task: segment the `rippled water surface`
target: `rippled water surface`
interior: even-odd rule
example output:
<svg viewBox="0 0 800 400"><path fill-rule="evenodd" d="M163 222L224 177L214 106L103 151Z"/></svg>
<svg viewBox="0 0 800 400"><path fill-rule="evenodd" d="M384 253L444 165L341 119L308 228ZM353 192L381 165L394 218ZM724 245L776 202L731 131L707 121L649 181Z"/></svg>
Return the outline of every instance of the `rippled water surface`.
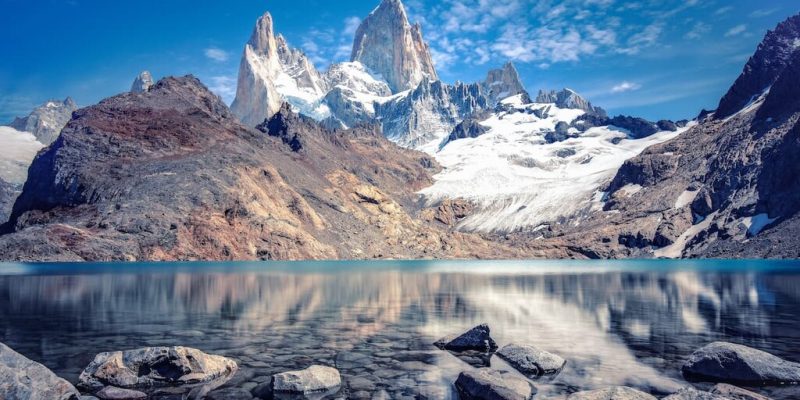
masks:
<svg viewBox="0 0 800 400"><path fill-rule="evenodd" d="M460 358L431 346L437 338L487 322L499 346L512 342L533 344L569 360L563 372L553 379L533 382L540 392L536 398L562 398L575 391L615 385L632 385L660 396L687 385L680 375L680 366L693 350L716 339L746 344L800 362L800 262L724 261L683 262L661 261L598 262L379 262L48 265L0 264L0 340L19 352L47 366L73 383L96 353L149 346L183 345L234 358L242 368L226 386L251 388L273 373L320 364L336 366L346 382L338 398L456 398L451 386L458 373L481 360ZM788 387L756 390L779 399L800 398L800 389ZM489 361L494 369L511 369L494 356Z"/></svg>

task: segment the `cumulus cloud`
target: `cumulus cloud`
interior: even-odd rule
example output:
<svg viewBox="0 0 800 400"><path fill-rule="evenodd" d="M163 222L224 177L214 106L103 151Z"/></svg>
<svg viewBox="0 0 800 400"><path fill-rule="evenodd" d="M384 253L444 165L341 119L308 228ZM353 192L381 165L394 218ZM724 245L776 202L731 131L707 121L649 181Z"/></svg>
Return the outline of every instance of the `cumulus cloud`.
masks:
<svg viewBox="0 0 800 400"><path fill-rule="evenodd" d="M639 90L642 86L640 84L627 81L624 81L612 87L611 92L614 93L621 93Z"/></svg>
<svg viewBox="0 0 800 400"><path fill-rule="evenodd" d="M205 48L204 52L205 56L210 59L219 62L226 62L229 58L229 53L221 49L215 47Z"/></svg>
<svg viewBox="0 0 800 400"><path fill-rule="evenodd" d="M236 78L232 76L212 76L209 81L209 88L211 91L219 96L228 104L232 103L236 93Z"/></svg>

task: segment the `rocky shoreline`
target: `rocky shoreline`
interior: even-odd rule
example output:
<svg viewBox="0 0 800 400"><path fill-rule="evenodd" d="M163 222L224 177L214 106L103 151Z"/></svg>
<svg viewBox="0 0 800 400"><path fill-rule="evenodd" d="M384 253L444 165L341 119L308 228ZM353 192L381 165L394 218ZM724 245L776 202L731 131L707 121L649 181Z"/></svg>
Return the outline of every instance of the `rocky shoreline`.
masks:
<svg viewBox="0 0 800 400"><path fill-rule="evenodd" d="M360 361L346 353L336 354L334 366L316 364L309 357L308 368L262 376L242 376L238 363L242 361L188 347L150 347L132 350L99 353L80 374L76 386L58 376L44 366L31 360L0 343L0 398L8 400L25 399L91 400L254 399L387 399L396 397L370 383L370 377L343 376L337 368L348 368ZM444 352L448 352L463 362L458 377L451 385L460 400L529 400L537 397L536 383L541 379L554 379L569 361L530 344L509 343L499 349L487 324L481 324L461 334L450 335L432 344ZM687 382L676 392L661 400L769 400L767 396L734 385L738 384L752 388L800 384L800 363L791 362L754 348L726 342L714 342L694 351L684 364L681 372ZM623 386L611 386L588 390L572 389L566 399L571 400L656 400L655 396L639 388ZM509 367L490 363L493 354L507 362ZM434 392L421 398L446 398L448 393ZM711 385L709 390L699 390L688 382ZM372 371L391 379L391 371ZM436 357L436 351L422 351L431 357Z"/></svg>

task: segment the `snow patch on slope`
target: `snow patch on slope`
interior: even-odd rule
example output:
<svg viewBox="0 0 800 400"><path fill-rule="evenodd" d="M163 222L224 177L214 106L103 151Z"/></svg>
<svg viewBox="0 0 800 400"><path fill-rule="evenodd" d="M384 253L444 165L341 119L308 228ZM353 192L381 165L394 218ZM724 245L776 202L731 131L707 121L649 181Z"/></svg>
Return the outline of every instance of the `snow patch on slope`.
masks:
<svg viewBox="0 0 800 400"><path fill-rule="evenodd" d="M554 131L559 120L569 123L585 113L581 110L561 109L552 104L533 103L515 110L495 114L481 123L490 130L480 137L453 141L435 154L437 160L445 169L435 176L435 184L419 192L430 206L448 198L463 198L476 204L478 211L463 220L458 229L469 231L512 231L539 226L544 223L563 222L590 210L597 191L612 178L624 161L637 155L647 147L672 139L689 127L673 132L659 132L643 139L631 140L625 132L612 127L594 127L580 134L561 142L547 143L544 134ZM533 114L535 110L547 111L542 119ZM515 104L520 100L511 98L505 104Z"/></svg>

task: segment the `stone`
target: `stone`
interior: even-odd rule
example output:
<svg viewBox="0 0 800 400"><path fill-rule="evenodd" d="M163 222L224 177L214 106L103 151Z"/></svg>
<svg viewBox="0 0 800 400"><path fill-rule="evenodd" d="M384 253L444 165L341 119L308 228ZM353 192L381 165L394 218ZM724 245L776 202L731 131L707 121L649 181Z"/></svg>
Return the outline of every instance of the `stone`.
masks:
<svg viewBox="0 0 800 400"><path fill-rule="evenodd" d="M323 366L315 365L303 370L285 372L273 375L273 389L277 392L308 393L331 390L341 386L342 381L339 371L334 368Z"/></svg>
<svg viewBox="0 0 800 400"><path fill-rule="evenodd" d="M567 400L657 400L656 397L633 388L622 386L615 386L617 387L612 387L574 393L567 398Z"/></svg>
<svg viewBox="0 0 800 400"><path fill-rule="evenodd" d="M730 384L721 383L714 386L709 392L711 393L720 395L732 400L771 400L770 398L762 395Z"/></svg>
<svg viewBox="0 0 800 400"><path fill-rule="evenodd" d="M481 324L458 336L446 336L433 344L442 349L456 351L472 350L487 351L493 351L497 349L497 345L490 335L490 327L486 324Z"/></svg>
<svg viewBox="0 0 800 400"><path fill-rule="evenodd" d="M273 398L273 380L270 376L269 379L262 382L252 389L251 392L252 396L264 400L268 400Z"/></svg>
<svg viewBox="0 0 800 400"><path fill-rule="evenodd" d="M206 397L207 400L249 400L254 398L251 393L244 389L240 388L225 388L210 392Z"/></svg>
<svg viewBox="0 0 800 400"><path fill-rule="evenodd" d="M147 398L147 394L136 390L126 389L120 388L113 386L107 386L102 389L95 394L102 400L138 400Z"/></svg>
<svg viewBox="0 0 800 400"><path fill-rule="evenodd" d="M526 400L531 399L536 392L535 388L526 380L509 376L505 376L499 372L486 368L461 372L456 381L455 386L462 400Z"/></svg>
<svg viewBox="0 0 800 400"><path fill-rule="evenodd" d="M210 355L196 349L184 347L151 347L134 350L99 353L80 375L79 386L96 390L108 385L124 388L135 388L188 385L209 382L221 378L230 377L239 369L235 361L221 356Z"/></svg>
<svg viewBox="0 0 800 400"><path fill-rule="evenodd" d="M23 356L0 342L0 399L52 400L77 400L81 394L67 381L57 376L46 367Z"/></svg>
<svg viewBox="0 0 800 400"><path fill-rule="evenodd" d="M540 349L536 347L527 345L509 344L500 349L496 354L526 376L532 377L556 374L561 371L566 363L566 360L559 356Z"/></svg>
<svg viewBox="0 0 800 400"><path fill-rule="evenodd" d="M683 374L687 379L703 381L733 383L740 383L757 386L794 383L800 382L800 364L787 361L766 352L742 345L724 342L714 342L695 351L682 367Z"/></svg>
<svg viewBox="0 0 800 400"><path fill-rule="evenodd" d="M661 400L731 400L726 397L719 395L697 390L693 388L686 387L675 393Z"/></svg>

